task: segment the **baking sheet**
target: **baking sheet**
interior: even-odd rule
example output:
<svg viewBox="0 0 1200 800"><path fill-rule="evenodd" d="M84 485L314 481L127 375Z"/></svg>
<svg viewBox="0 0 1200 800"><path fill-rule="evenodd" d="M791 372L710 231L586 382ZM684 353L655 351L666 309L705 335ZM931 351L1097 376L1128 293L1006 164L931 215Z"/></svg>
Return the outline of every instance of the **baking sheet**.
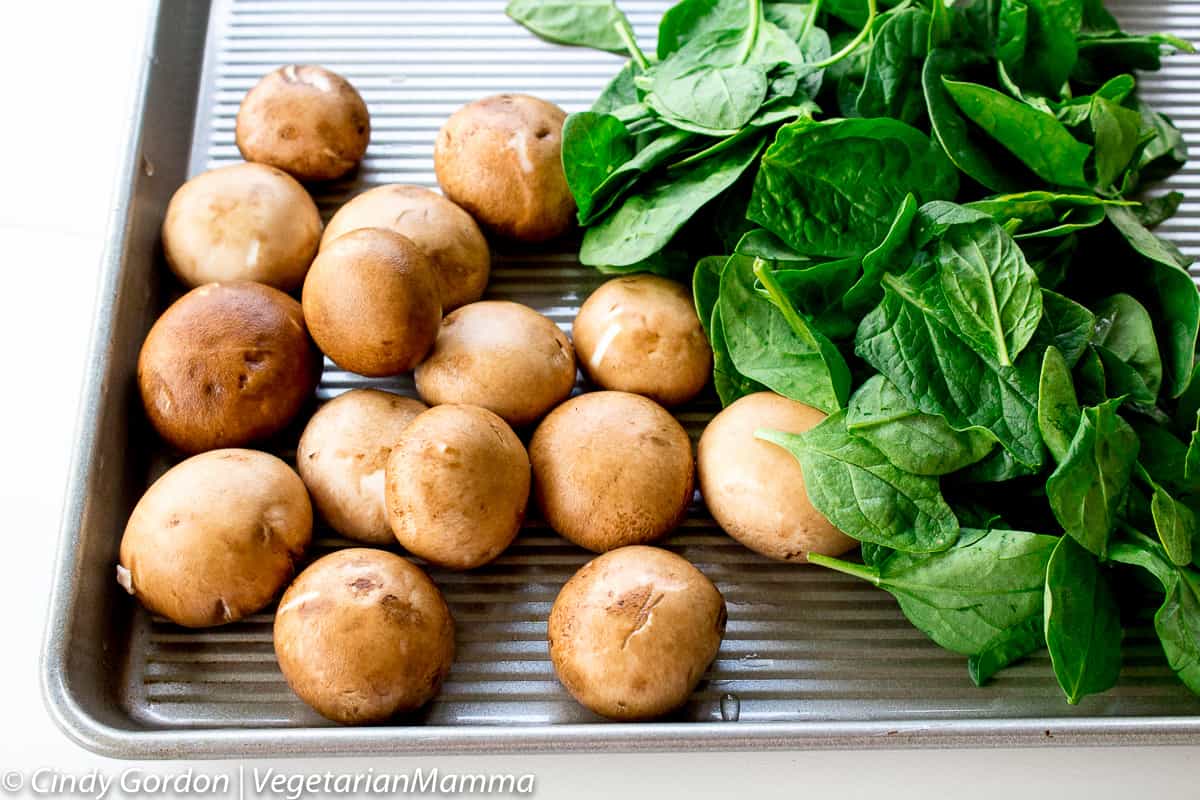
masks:
<svg viewBox="0 0 1200 800"><path fill-rule="evenodd" d="M440 696L419 714L376 729L345 729L327 724L290 693L274 661L270 612L218 629L191 632L152 617L127 598L111 577L124 520L148 481L172 463L142 420L133 379L137 349L151 322L177 290L165 275L156 233L170 193L189 175L240 160L233 140L238 102L262 74L285 62L321 63L345 75L362 93L372 113L372 141L361 175L323 187L315 195L326 218L348 197L373 185L397 182L435 187L431 145L446 116L468 101L503 90L538 94L572 111L585 108L622 62L615 56L543 44L503 17L503 0L345 0L220 0L164 3L158 14L117 209L96 333L96 356L85 394L76 475L68 500L44 666L48 705L67 732L93 750L124 757L306 753L805 747L1200 741L1200 702L1168 670L1149 621L1130 630L1120 688L1072 707L1063 702L1044 653L1002 673L984 690L969 682L964 658L939 649L903 619L890 595L833 572L770 562L739 546L714 526L699 504L665 545L688 558L716 582L729 604L729 629L717 660L685 708L669 721L637 725L606 723L578 706L556 682L545 645L545 620L560 585L589 557L534 519L500 560L467 574L430 570L451 606L458 626L458 659ZM568 330L577 306L601 278L575 262L572 242L531 250L498 244L489 296L530 304ZM1143 97L1174 118L1200 156L1200 57L1180 56L1142 84ZM1200 2L1110 2L1125 26L1200 40ZM1200 168L1193 166L1170 182L1188 195L1178 217L1159 229L1191 256L1200 256ZM368 380L327 365L318 400L365 385L413 394L411 379ZM623 0L622 6L648 45L666 1ZM708 395L677 415L694 438L719 404ZM348 544L319 527L312 557ZM290 460L297 431L274 447Z"/></svg>

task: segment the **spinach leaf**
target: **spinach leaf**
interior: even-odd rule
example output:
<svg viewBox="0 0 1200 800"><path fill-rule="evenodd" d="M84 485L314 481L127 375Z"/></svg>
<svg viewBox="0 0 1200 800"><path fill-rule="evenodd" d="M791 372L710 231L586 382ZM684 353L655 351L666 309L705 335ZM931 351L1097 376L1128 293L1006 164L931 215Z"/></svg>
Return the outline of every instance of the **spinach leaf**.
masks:
<svg viewBox="0 0 1200 800"><path fill-rule="evenodd" d="M1154 481L1145 469L1141 469L1142 477L1151 487L1151 513L1155 531L1164 550L1171 562L1178 566L1186 566L1193 561L1193 541L1200 531L1195 515L1189 507L1175 499L1165 488Z"/></svg>
<svg viewBox="0 0 1200 800"><path fill-rule="evenodd" d="M856 101L858 115L864 117L890 117L912 124L917 124L924 115L924 100L920 90L921 74L928 48L928 41L931 19L929 13L922 9L911 7L885 14L874 35L862 87Z"/></svg>
<svg viewBox="0 0 1200 800"><path fill-rule="evenodd" d="M831 339L842 340L853 337L858 319L843 312L840 301L848 289L859 279L860 265L857 259L843 259L833 261L810 263L801 268L779 269L773 274L782 295L819 330ZM767 290L763 289L762 294L769 295Z"/></svg>
<svg viewBox="0 0 1200 800"><path fill-rule="evenodd" d="M1149 395L1149 403L1153 404L1162 384L1163 369L1152 319L1144 306L1128 294L1116 294L1101 301L1094 309L1096 317L1094 341L1125 363L1139 376Z"/></svg>
<svg viewBox="0 0 1200 800"><path fill-rule="evenodd" d="M1165 594L1164 599L1154 618L1155 628L1170 666L1189 689L1200 695L1200 575L1195 569L1174 567L1160 546L1138 533L1132 541L1115 543L1110 554L1113 561L1143 568L1152 574L1161 584Z"/></svg>
<svg viewBox="0 0 1200 800"><path fill-rule="evenodd" d="M1136 35L1119 32L1100 32L1096 33L1082 33L1077 40L1079 60L1072 77L1085 83L1098 84L1115 72L1152 71L1161 69L1161 55L1177 52L1194 53L1194 48L1189 42L1167 34L1152 34Z"/></svg>
<svg viewBox="0 0 1200 800"><path fill-rule="evenodd" d="M1142 417L1129 420L1141 442L1139 462L1152 481L1180 497L1200 491L1200 481L1189 480L1186 474L1187 445L1165 427Z"/></svg>
<svg viewBox="0 0 1200 800"><path fill-rule="evenodd" d="M724 341L724 332L719 313L718 302L721 272L729 257L725 256L712 256L701 259L697 264L693 274L693 295L699 318L712 347L714 355L713 384L723 405L728 405L743 396L764 390L762 386L737 372Z"/></svg>
<svg viewBox="0 0 1200 800"><path fill-rule="evenodd" d="M1133 277L1158 301L1150 310L1155 325L1164 362L1163 385L1170 397L1177 397L1188 387L1194 360L1197 335L1200 330L1200 294L1185 267L1190 262L1179 251L1144 228L1128 208L1111 206L1105 209L1109 220L1146 266Z"/></svg>
<svg viewBox="0 0 1200 800"><path fill-rule="evenodd" d="M589 219L594 193L619 167L634 156L634 140L622 122L612 115L589 112L581 112L568 116L562 131L563 165L568 185L579 209L578 216L581 221Z"/></svg>
<svg viewBox="0 0 1200 800"><path fill-rule="evenodd" d="M634 186L639 177L664 163L680 150L696 138L693 134L676 130L670 130L660 134L630 158L609 171L598 184L588 192L576 193L573 185L572 189L578 208L578 218L582 225L590 224L603 215ZM568 163L566 159L578 157L573 149L568 151L564 128L564 164Z"/></svg>
<svg viewBox="0 0 1200 800"><path fill-rule="evenodd" d="M1120 402L1114 399L1098 406L1084 408L1081 422L1064 457L1047 481L1046 494L1055 517L1066 532L1090 552L1103 558L1107 552L1110 536L1115 527L1118 514L1129 487L1131 475L1138 456L1140 445L1136 432L1116 413Z"/></svg>
<svg viewBox="0 0 1200 800"><path fill-rule="evenodd" d="M626 41L619 31L623 28L629 30L629 22L611 0L510 0L505 12L510 18L544 39L566 45L582 46L619 53L626 52Z"/></svg>
<svg viewBox="0 0 1200 800"><path fill-rule="evenodd" d="M768 387L778 393L830 413L842 407L849 396L850 374L844 359L833 344L802 317L782 294L763 260L734 255L725 265L721 277L718 303L725 343L733 363L739 373ZM756 280L761 280L771 293L771 299L764 298L755 291Z"/></svg>
<svg viewBox="0 0 1200 800"><path fill-rule="evenodd" d="M1118 179L1130 164L1145 140L1141 125L1141 116L1135 111L1099 96L1094 96L1091 103L1090 118L1095 150L1096 187L1102 191L1109 190L1117 184Z"/></svg>
<svg viewBox="0 0 1200 800"><path fill-rule="evenodd" d="M1017 240L1057 237L1101 224L1105 219L1104 206L1111 204L1136 205L1089 195L1067 194L1045 191L1032 191L1015 194L995 196L964 205L988 214L998 223L1010 229Z"/></svg>
<svg viewBox="0 0 1200 800"><path fill-rule="evenodd" d="M760 138L754 136L714 157L702 161L684 175L662 175L648 182L646 186L630 195L610 213L586 230L580 252L580 261L587 265L617 267L634 265L661 250L687 221L702 207L733 184L737 179L755 160L763 144Z"/></svg>
<svg viewBox="0 0 1200 800"><path fill-rule="evenodd" d="M847 119L819 122L803 119L781 128L774 143L764 153L746 216L774 233L801 255L835 258L864 255L886 236L895 210L910 192L922 201L953 197L957 187L956 175L950 163L923 134L900 121L881 119Z"/></svg>
<svg viewBox="0 0 1200 800"><path fill-rule="evenodd" d="M770 430L759 430L756 436L786 449L799 461L805 478L805 488L814 507L836 527L853 538L901 551L924 553L946 550L958 537L958 521L942 496L936 478L917 476L903 471L867 441L848 432L845 425L845 413L839 411L802 435Z"/></svg>
<svg viewBox="0 0 1200 800"><path fill-rule="evenodd" d="M999 671L1036 652L1045 646L1044 626L1042 609L1038 609L1036 613L1017 624L1002 631L979 652L970 656L968 660L968 672L971 679L976 686L982 687Z"/></svg>
<svg viewBox="0 0 1200 800"><path fill-rule="evenodd" d="M1111 350L1100 345L1093 345L1092 349L1098 357L1103 367L1104 387L1104 397L1112 399L1126 400L1136 407L1144 410L1153 406L1156 400L1156 396L1147 385L1143 376Z"/></svg>
<svg viewBox="0 0 1200 800"><path fill-rule="evenodd" d="M880 305L862 320L856 338L856 353L884 375L923 413L944 416L954 429L985 428L1022 464L1036 469L1043 461L1044 453L1036 416L1038 371L1041 359L1029 352L1013 366L1005 366L977 350L958 332L935 272L929 264L919 264L901 276L883 275L884 296Z"/></svg>
<svg viewBox="0 0 1200 800"><path fill-rule="evenodd" d="M1188 149L1182 134L1167 116L1155 111L1140 100L1135 102L1135 106L1141 115L1144 127L1154 131L1154 137L1146 145L1139 156L1138 167L1142 177L1147 180L1161 180L1176 172L1184 166L1188 159Z"/></svg>
<svg viewBox="0 0 1200 800"><path fill-rule="evenodd" d="M766 99L768 88L767 70L761 65L718 65L699 63L677 66L678 62L672 61L656 72L653 92L645 98L648 104L678 127L681 122L689 125L685 129L727 135L735 134L753 118Z"/></svg>
<svg viewBox="0 0 1200 800"><path fill-rule="evenodd" d="M1185 479L1189 482L1200 481L1200 414L1197 414L1196 427L1192 433L1185 453L1184 470Z"/></svg>
<svg viewBox="0 0 1200 800"><path fill-rule="evenodd" d="M1029 86L1047 96L1058 96L1071 73L1077 59L1077 38L1082 26L1083 9L1081 0L1024 0L1027 7L1027 42L1020 60L1010 66L1019 69L1014 75L1022 85Z"/></svg>
<svg viewBox="0 0 1200 800"><path fill-rule="evenodd" d="M1001 0L998 14L995 52L1001 67L1011 74L1017 74L1025 57L1029 44L1029 7L1026 0Z"/></svg>
<svg viewBox="0 0 1200 800"><path fill-rule="evenodd" d="M846 426L851 433L867 440L901 469L916 475L935 476L950 474L981 460L993 450L996 441L991 435L981 430L956 431L941 417L921 413L904 398L887 379L880 375L875 375L864 383L851 398L846 413Z"/></svg>
<svg viewBox="0 0 1200 800"><path fill-rule="evenodd" d="M688 43L706 34L733 29L744 28L748 20L748 2L744 0L684 0L675 5L664 14L659 24L657 54L659 61L663 61Z"/></svg>
<svg viewBox="0 0 1200 800"><path fill-rule="evenodd" d="M962 115L947 89L944 80L976 62L977 54L961 50L939 49L931 52L925 62L922 73L922 85L933 136L949 159L965 174L991 191L1000 192L1016 192L1026 185L1025 176L1030 174L1028 169L1007 151L989 147L989 142Z"/></svg>
<svg viewBox="0 0 1200 800"><path fill-rule="evenodd" d="M639 101L637 90L634 80L638 70L635 64L631 60L614 76L602 91L592 105L591 111L600 114L609 114L628 107L638 105Z"/></svg>
<svg viewBox="0 0 1200 800"><path fill-rule="evenodd" d="M875 569L815 554L809 556L809 562L870 581L894 595L908 620L943 648L965 655L981 654L1004 632L1035 615L1042 606L1047 562L1057 542L1057 537L1007 530L984 531L964 529L954 547L928 556L898 552Z"/></svg>
<svg viewBox="0 0 1200 800"><path fill-rule="evenodd" d="M1058 120L988 87L944 78L943 83L951 97L964 114L1023 162L1036 174L1048 183L1077 188L1088 188L1089 184L1084 173L1084 165L1092 151L1091 147L1075 139Z"/></svg>
<svg viewBox="0 0 1200 800"><path fill-rule="evenodd" d="M1070 445L1078 430L1081 420L1081 411L1075 392L1069 366L1057 347L1048 347L1044 354L1039 385L1038 414L1039 429L1048 449L1056 462L1061 462L1066 458Z"/></svg>
<svg viewBox="0 0 1200 800"><path fill-rule="evenodd" d="M904 271L911 262L913 254L910 242L910 232L917 215L918 205L915 195L909 193L897 211L883 240L862 258L862 276L844 295L842 304L847 311L860 315L878 303L882 293L880 278L885 271Z"/></svg>
<svg viewBox="0 0 1200 800"><path fill-rule="evenodd" d="M1042 316L1042 296L1036 275L1026 262L1023 254L1011 236L992 220L954 225L937 241L933 254L945 299L961 334L973 344L978 351L994 359L1002 366L1010 366L1032 338Z"/></svg>
<svg viewBox="0 0 1200 800"><path fill-rule="evenodd" d="M1152 229L1175 216L1184 199L1184 195L1176 191L1172 191L1158 197L1143 199L1140 205L1133 209L1134 213L1140 224L1148 229Z"/></svg>
<svg viewBox="0 0 1200 800"><path fill-rule="evenodd" d="M1078 362L1092 340L1095 324L1095 316L1083 306L1062 295L1043 289L1042 294L1043 313L1041 322L1029 347L1039 353L1048 347L1056 347L1069 366Z"/></svg>
<svg viewBox="0 0 1200 800"><path fill-rule="evenodd" d="M1045 637L1056 677L1069 703L1075 705L1086 695L1105 691L1115 685L1120 673L1122 631L1116 599L1094 555L1065 535L1058 542L1047 565L1044 608Z"/></svg>

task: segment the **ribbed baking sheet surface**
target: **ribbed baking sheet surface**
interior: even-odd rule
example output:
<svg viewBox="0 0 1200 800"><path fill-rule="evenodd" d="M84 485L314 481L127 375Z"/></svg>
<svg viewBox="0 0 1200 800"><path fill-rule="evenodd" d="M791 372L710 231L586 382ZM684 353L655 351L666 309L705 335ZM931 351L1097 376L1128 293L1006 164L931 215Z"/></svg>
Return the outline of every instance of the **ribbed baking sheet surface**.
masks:
<svg viewBox="0 0 1200 800"><path fill-rule="evenodd" d="M1119 688L1073 708L1064 704L1044 654L1003 673L985 690L968 681L964 659L932 644L904 620L890 596L869 586L820 569L773 563L742 548L719 531L698 502L686 523L666 543L713 578L729 604L729 627L719 656L680 718L696 720L900 720L1200 714L1200 700L1183 689L1166 666L1151 628L1134 628L1125 645L1125 668ZM214 6L190 173L240 160L232 134L239 100L262 74L286 62L323 63L349 78L372 109L372 139L362 175L324 190L317 199L327 218L346 198L372 185L397 182L434 186L432 143L443 120L463 103L496 92L525 92L541 95L570 111L584 109L621 63L616 57L540 43L504 17L502 0L227 0ZM451 605L457 625L458 656L440 697L411 722L445 725L513 725L597 720L574 703L555 680L545 644L545 621L559 587L589 557L535 520L497 562L468 574L430 571ZM210 631L187 631L137 612L125 683L125 707L139 721L173 728L321 724L288 690L273 659L270 613ZM570 242L556 250L522 251L500 245L488 294L532 305L569 330L576 308L600 279L575 263ZM1142 84L1142 96L1173 117L1200 155L1200 57L1182 55ZM1109 3L1132 30L1165 30L1192 41L1200 40L1200 2L1146 2ZM1172 182L1189 196L1178 216L1160 229L1192 257L1200 254L1200 167L1191 167ZM373 385L413 394L410 379L370 381L328 365L319 395L324 400L352 387ZM622 6L648 46L666 2L623 0ZM678 414L695 439L716 407L713 397ZM314 554L347 544L321 529Z"/></svg>

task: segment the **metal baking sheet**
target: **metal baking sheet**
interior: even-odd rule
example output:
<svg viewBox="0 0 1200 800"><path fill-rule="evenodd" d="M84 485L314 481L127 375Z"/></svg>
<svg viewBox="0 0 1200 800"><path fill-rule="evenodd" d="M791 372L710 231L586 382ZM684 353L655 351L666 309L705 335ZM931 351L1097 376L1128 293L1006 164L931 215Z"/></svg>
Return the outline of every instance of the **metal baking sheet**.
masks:
<svg viewBox="0 0 1200 800"><path fill-rule="evenodd" d="M42 670L48 707L67 734L95 752L127 758L241 755L628 750L1200 742L1200 702L1171 675L1148 623L1129 632L1120 688L1070 707L1062 700L1044 654L1008 670L984 690L969 683L963 658L941 650L907 623L888 594L827 571L770 562L737 545L712 524L699 502L667 546L693 561L718 584L730 606L728 632L717 659L686 707L670 720L641 724L606 723L575 704L555 680L544 639L546 618L559 586L589 557L534 520L498 562L465 575L433 570L458 623L458 657L444 690L425 711L385 726L354 729L328 725L290 694L272 653L270 612L212 631L187 631L150 616L121 592L112 575L125 518L149 481L171 463L142 418L134 378L139 342L176 290L161 263L157 231L171 192L192 173L239 160L232 133L239 100L263 73L285 62L323 63L358 86L372 110L372 140L362 174L317 191L326 218L343 200L368 186L396 182L435 186L431 156L436 129L453 110L474 98L503 91L533 92L572 110L584 109L621 62L612 56L540 43L503 17L503 0L215 0L177 0L157 9L113 215L55 581ZM599 277L575 263L571 242L552 248L519 250L499 243L489 295L528 303L569 329L575 310ZM1200 57L1182 56L1143 83L1143 95L1174 118L1200 155ZM1200 39L1200 0L1110 2L1127 27ZM1200 161L1171 182L1189 195L1179 215L1161 229L1190 255L1200 257ZM410 379L370 381L327 365L318 400L367 384L412 394ZM664 0L622 0L641 38L651 42ZM680 419L695 437L718 404L711 396L680 412ZM319 529L313 556L346 544ZM274 448L290 459L296 431Z"/></svg>

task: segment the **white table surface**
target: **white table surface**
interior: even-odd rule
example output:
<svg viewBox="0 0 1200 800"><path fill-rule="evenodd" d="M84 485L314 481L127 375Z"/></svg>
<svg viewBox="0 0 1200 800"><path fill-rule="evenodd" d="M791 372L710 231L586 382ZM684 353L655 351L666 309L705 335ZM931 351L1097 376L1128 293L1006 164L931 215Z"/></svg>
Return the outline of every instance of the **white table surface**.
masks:
<svg viewBox="0 0 1200 800"><path fill-rule="evenodd" d="M0 6L0 253L0 338L9 353L0 394L0 496L6 554L0 561L0 609L7 636L0 662L4 704L0 717L0 775L12 769L27 774L41 767L78 775L94 769L115 776L131 765L96 757L71 742L54 726L43 706L38 681L38 659L59 520L102 246L132 79L143 39L147 0L24 2L5 0ZM769 797L886 796L890 799L951 795L976 799L1055 794L1057 798L1200 798L1200 747L1079 749L666 754L279 761L271 765L288 772L410 771L420 767L462 772L530 772L537 775L537 797ZM236 771L237 763L209 762L201 764L159 763L148 767L160 775L192 768L216 772ZM267 763L245 762L247 770Z"/></svg>

